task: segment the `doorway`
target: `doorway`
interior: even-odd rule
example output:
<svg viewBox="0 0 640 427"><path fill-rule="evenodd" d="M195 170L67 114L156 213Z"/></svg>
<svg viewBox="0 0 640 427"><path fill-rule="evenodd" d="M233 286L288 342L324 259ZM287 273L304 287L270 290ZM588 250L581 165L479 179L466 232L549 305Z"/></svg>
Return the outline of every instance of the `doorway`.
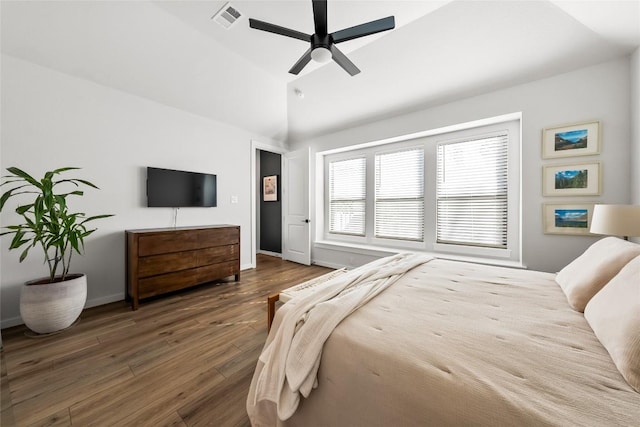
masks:
<svg viewBox="0 0 640 427"><path fill-rule="evenodd" d="M300 150L292 152L280 147L266 144L251 140L251 267L256 268L256 253L262 253L279 257L310 266L310 243L309 190L309 169L310 149ZM261 152L275 154L279 160L280 173L269 171L276 174L277 187L275 194L280 206L278 217L278 225L275 225L276 214L269 211L272 207L263 203L263 177L274 177L266 173L261 161ZM265 249L261 240L263 228L272 227L262 221L267 221L274 226L272 231L274 240L279 240L280 252L273 252L278 246L270 247L271 251ZM274 201L264 201L270 203Z"/></svg>
<svg viewBox="0 0 640 427"><path fill-rule="evenodd" d="M258 149L256 166L257 168L258 185L257 218L257 245L258 253L262 253L275 256L281 256L282 252L282 160L281 154Z"/></svg>

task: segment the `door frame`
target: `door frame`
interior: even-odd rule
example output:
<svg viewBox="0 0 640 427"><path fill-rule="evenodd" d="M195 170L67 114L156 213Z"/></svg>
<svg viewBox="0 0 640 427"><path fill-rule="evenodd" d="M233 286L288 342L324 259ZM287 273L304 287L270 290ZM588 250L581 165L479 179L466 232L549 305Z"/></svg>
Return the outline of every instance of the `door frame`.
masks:
<svg viewBox="0 0 640 427"><path fill-rule="evenodd" d="M257 212L258 208L257 203L258 192L256 168L257 168L257 157L258 150L279 154L281 155L281 165L283 162L283 156L288 150L280 146L260 142L252 139L251 142L251 164L250 168L251 192L251 199L250 203L251 209L251 268L255 268L257 264L256 258L258 250L257 245Z"/></svg>

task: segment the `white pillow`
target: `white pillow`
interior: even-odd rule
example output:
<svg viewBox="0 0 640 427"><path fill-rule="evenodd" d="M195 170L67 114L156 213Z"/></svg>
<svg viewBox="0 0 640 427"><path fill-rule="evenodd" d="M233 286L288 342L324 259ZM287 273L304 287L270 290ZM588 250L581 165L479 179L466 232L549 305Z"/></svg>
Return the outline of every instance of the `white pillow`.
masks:
<svg viewBox="0 0 640 427"><path fill-rule="evenodd" d="M640 393L640 255L630 262L599 292L595 295L587 305L584 312L585 317L600 341L607 350L619 371L632 388Z"/></svg>
<svg viewBox="0 0 640 427"><path fill-rule="evenodd" d="M599 291L631 260L640 254L640 245L613 237L608 237L598 241L590 246L585 252L561 270L557 275L555 280L560 285L566 296L571 307L577 311L583 312L590 299Z"/></svg>

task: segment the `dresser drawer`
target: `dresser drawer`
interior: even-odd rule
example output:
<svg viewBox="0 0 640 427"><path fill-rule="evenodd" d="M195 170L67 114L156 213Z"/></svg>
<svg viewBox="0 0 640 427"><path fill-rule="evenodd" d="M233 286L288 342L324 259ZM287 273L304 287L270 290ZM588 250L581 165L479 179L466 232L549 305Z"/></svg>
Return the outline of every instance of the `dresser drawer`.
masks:
<svg viewBox="0 0 640 427"><path fill-rule="evenodd" d="M202 249L195 252L197 260L197 266L203 266L229 261L239 260L239 246L235 244L233 245L228 245Z"/></svg>
<svg viewBox="0 0 640 427"><path fill-rule="evenodd" d="M152 296L158 295L196 285L200 283L198 279L200 274L197 268L186 270L180 272L176 272L140 279L138 282L138 286L139 298L146 298Z"/></svg>
<svg viewBox="0 0 640 427"><path fill-rule="evenodd" d="M138 256L142 257L146 256L191 250L201 247L198 242L199 238L199 231L195 230L190 230L177 233L169 232L140 236L138 242Z"/></svg>
<svg viewBox="0 0 640 427"><path fill-rule="evenodd" d="M239 244L239 229L235 228L227 228L225 229L221 229L214 233L203 230L199 231L197 239L198 239L198 248L212 247L217 246L233 244Z"/></svg>
<svg viewBox="0 0 640 427"><path fill-rule="evenodd" d="M166 254L147 256L139 259L138 272L138 277L142 278L166 273L180 271L197 267L202 264L198 264L199 251L187 251L183 252L177 252Z"/></svg>
<svg viewBox="0 0 640 427"><path fill-rule="evenodd" d="M218 279L225 278L236 274L237 270L237 261L230 261L198 268L197 273L198 283L204 283L212 281Z"/></svg>

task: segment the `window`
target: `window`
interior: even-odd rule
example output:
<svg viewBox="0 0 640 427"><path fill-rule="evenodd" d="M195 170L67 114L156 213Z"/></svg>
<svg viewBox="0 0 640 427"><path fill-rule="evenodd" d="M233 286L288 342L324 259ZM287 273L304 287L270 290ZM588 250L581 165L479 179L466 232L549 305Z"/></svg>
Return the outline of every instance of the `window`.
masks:
<svg viewBox="0 0 640 427"><path fill-rule="evenodd" d="M424 231L424 148L415 148L413 149L375 155L375 237L386 238L423 241Z"/></svg>
<svg viewBox="0 0 640 427"><path fill-rule="evenodd" d="M318 159L323 165L318 207L317 244L332 250L331 244L342 251L372 254L394 250L418 250L446 255L452 258L467 257L491 258L510 265L519 265L521 232L520 217L520 132L520 112L508 115L424 132L381 142L375 142L318 153Z"/></svg>
<svg viewBox="0 0 640 427"><path fill-rule="evenodd" d="M329 167L329 229L330 233L358 235L363 236L365 232L366 184L366 162L365 158L350 159L330 162Z"/></svg>
<svg viewBox="0 0 640 427"><path fill-rule="evenodd" d="M507 248L507 198L508 134L494 136L452 143L439 144L437 150L437 201L436 242L445 243L502 248Z"/></svg>

